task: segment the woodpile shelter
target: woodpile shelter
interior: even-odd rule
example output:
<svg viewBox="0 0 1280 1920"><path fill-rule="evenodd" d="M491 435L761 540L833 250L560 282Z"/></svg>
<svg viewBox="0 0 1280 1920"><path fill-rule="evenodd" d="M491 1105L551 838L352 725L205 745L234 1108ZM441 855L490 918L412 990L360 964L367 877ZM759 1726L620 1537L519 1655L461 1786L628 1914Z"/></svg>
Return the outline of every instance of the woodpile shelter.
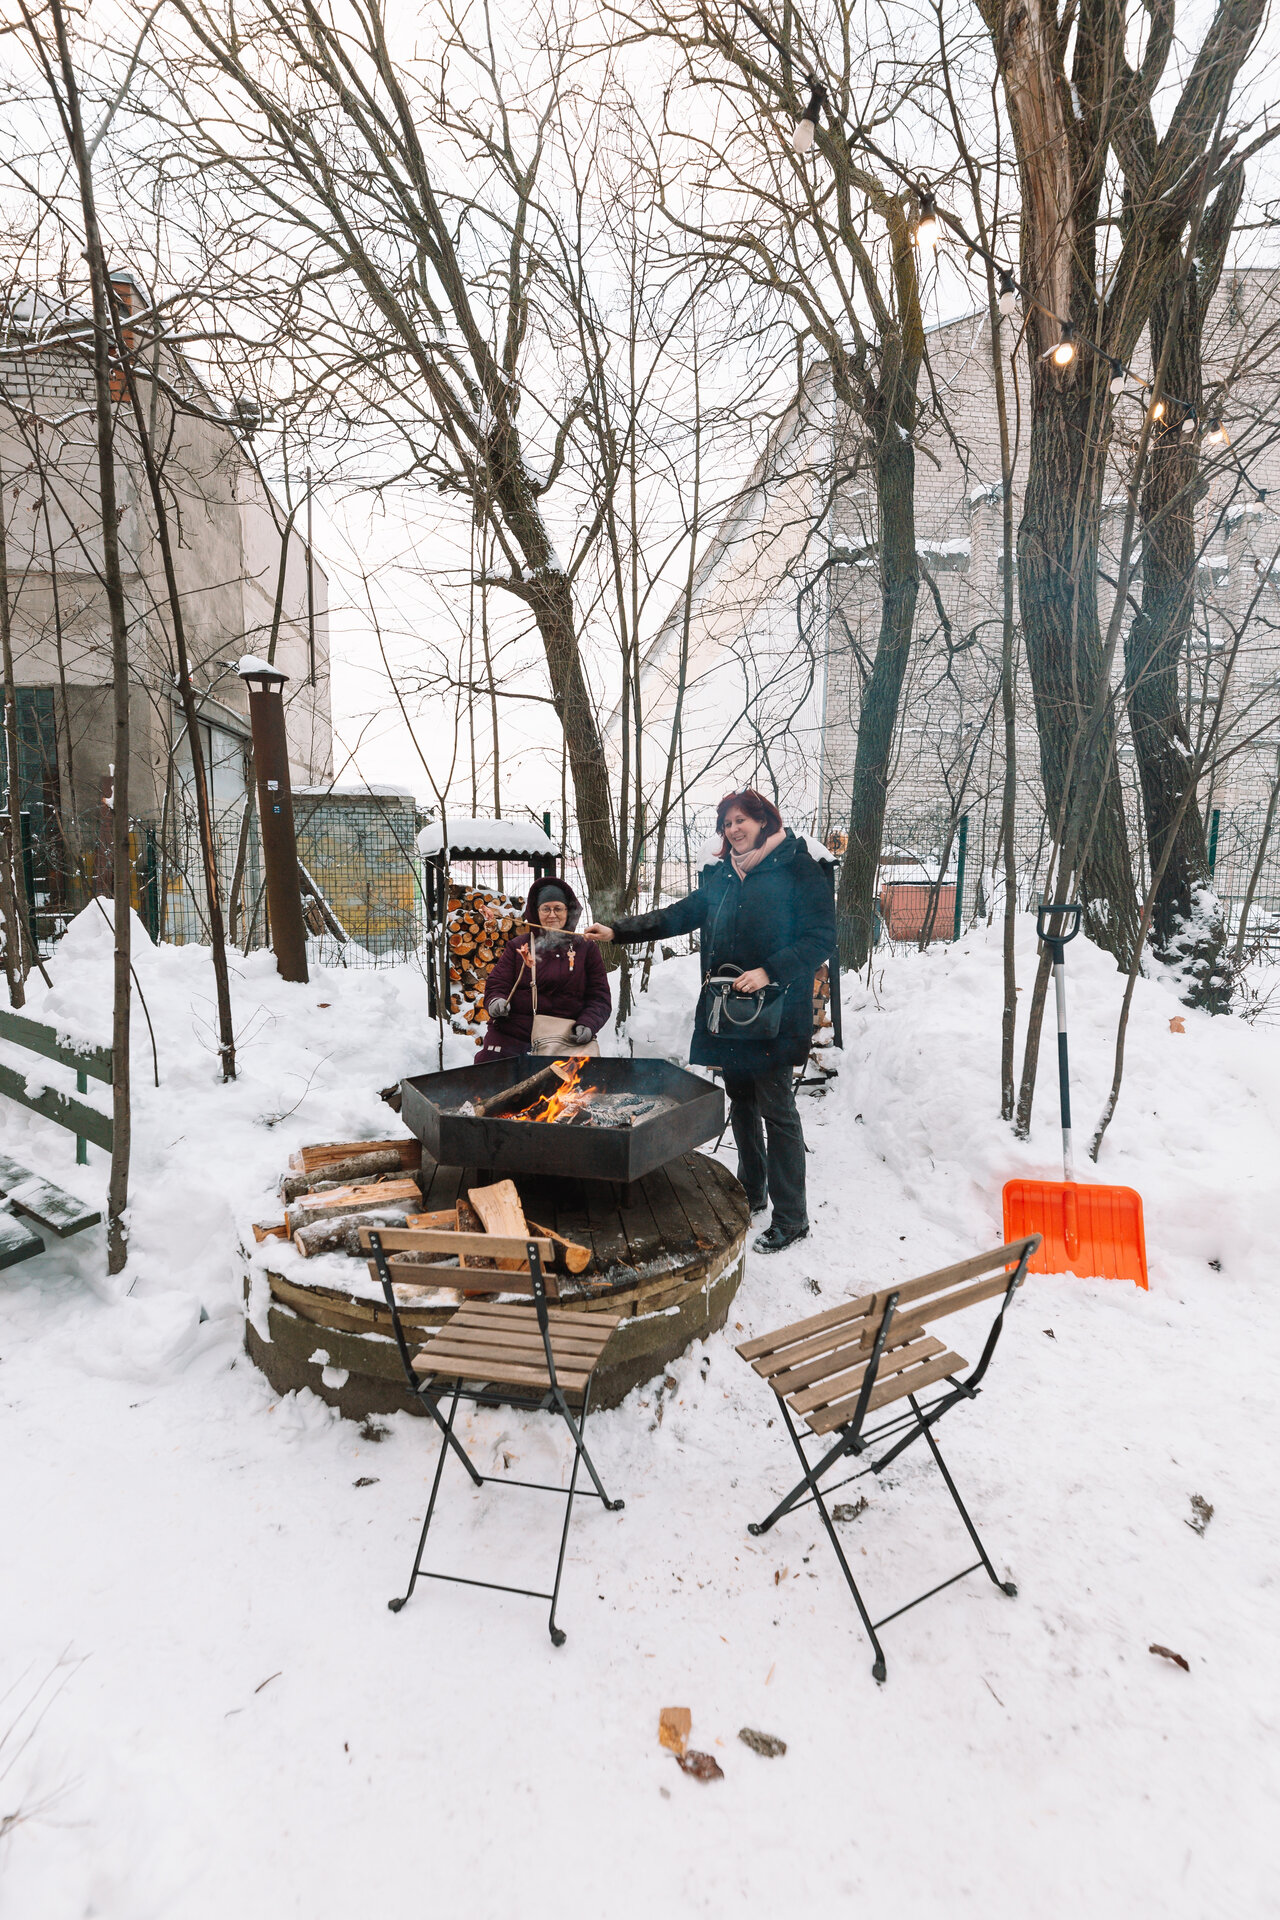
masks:
<svg viewBox="0 0 1280 1920"><path fill-rule="evenodd" d="M478 1040L488 1017L482 1003L484 983L505 942L522 923L524 892L504 892L509 867L528 875L528 883L557 874L559 851L545 830L528 821L472 818L431 822L417 835L417 849L423 861L423 888L430 963L427 970L429 1014L435 1019L443 1010L457 1028L473 1031ZM450 878L453 865L471 865L474 883L469 887ZM497 886L475 885L475 869L497 867Z"/></svg>

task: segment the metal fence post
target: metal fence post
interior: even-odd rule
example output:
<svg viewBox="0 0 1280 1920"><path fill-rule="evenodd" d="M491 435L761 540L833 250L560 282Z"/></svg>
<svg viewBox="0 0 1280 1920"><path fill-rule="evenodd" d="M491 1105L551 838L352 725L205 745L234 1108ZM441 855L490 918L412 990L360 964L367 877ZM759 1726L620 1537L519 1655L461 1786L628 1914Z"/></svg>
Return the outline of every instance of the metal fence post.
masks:
<svg viewBox="0 0 1280 1920"><path fill-rule="evenodd" d="M966 813L960 817L959 826L957 869L957 877L954 916L953 940L958 941L961 936L963 913L963 896L966 862L967 840L969 815Z"/></svg>
<svg viewBox="0 0 1280 1920"><path fill-rule="evenodd" d="M1214 808L1212 812L1208 848L1208 864L1209 874L1212 879L1215 870L1218 844L1221 808Z"/></svg>

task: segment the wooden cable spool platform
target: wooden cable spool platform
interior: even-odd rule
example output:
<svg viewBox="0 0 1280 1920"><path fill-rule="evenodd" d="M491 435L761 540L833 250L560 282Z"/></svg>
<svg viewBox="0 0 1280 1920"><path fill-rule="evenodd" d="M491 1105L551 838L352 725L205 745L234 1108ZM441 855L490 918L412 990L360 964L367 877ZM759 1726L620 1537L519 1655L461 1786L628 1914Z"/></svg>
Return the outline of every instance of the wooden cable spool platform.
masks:
<svg viewBox="0 0 1280 1920"><path fill-rule="evenodd" d="M722 1327L743 1275L749 1204L740 1183L718 1160L692 1151L623 1188L604 1182L517 1175L515 1181L526 1218L591 1249L591 1261L579 1275L558 1274L561 1307L586 1313L604 1311L625 1316L596 1377L593 1405L615 1407L632 1388L655 1377L694 1341ZM250 1311L252 1277L246 1276L246 1352L279 1393L307 1387L355 1421L408 1408L421 1412L406 1390L386 1304L327 1284L302 1284L267 1268L266 1333L260 1313ZM425 1211L453 1208L472 1186L486 1186L492 1174L434 1164L424 1155L420 1183ZM410 1341L447 1323L458 1304L406 1303L400 1311Z"/></svg>

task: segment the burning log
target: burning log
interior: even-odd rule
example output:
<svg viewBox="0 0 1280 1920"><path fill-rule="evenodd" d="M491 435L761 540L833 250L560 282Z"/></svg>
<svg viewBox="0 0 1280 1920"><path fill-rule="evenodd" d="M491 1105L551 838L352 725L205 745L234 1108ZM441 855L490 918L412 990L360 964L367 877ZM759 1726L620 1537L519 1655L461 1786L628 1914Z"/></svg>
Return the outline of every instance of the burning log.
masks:
<svg viewBox="0 0 1280 1920"><path fill-rule="evenodd" d="M513 1111L513 1103L532 1101L536 1096L554 1091L556 1079L564 1080L571 1069L566 1061L555 1060L534 1074L495 1095L475 1104L473 1112L480 1117L502 1113L509 1118L532 1118L537 1116ZM578 1071L586 1057L579 1056Z"/></svg>

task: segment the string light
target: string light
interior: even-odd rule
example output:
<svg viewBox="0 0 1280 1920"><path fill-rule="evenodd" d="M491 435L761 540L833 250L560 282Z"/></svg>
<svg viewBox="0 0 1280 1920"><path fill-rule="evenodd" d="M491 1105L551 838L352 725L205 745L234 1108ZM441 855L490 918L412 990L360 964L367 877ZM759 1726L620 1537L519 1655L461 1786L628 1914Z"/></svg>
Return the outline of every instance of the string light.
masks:
<svg viewBox="0 0 1280 1920"><path fill-rule="evenodd" d="M825 90L819 81L811 74L808 81L810 89L809 99L802 115L795 125L792 136L792 147L796 155L803 157L813 148L817 125L826 97Z"/></svg>
<svg viewBox="0 0 1280 1920"><path fill-rule="evenodd" d="M1076 356L1076 347L1074 339L1074 324L1068 321L1061 321L1061 339L1042 355L1041 359L1050 359L1058 368L1064 368L1070 365Z"/></svg>
<svg viewBox="0 0 1280 1920"><path fill-rule="evenodd" d="M1202 423L1193 404L1173 395L1170 400L1158 400L1150 407L1150 418L1157 423L1165 418L1169 404L1179 411L1182 433L1190 435L1203 425L1202 445L1226 448L1232 443L1220 416L1212 414ZM809 154L815 143L817 126L824 106L831 113L826 89L814 74L807 75L809 95L803 114L793 128L792 145L797 157ZM1013 269L999 266L990 249L975 241L967 242L966 267L978 256L999 274L998 312L1006 320L1014 317L1021 294ZM1062 370L1076 359L1078 349L1074 323L1064 320L1033 298L1023 303L1058 323L1061 337L1040 356ZM918 247L932 251L941 239L935 196L922 183L917 190L919 212L913 238ZM1088 337L1080 343L1109 364L1110 372L1109 391L1118 398L1131 383L1138 395L1150 393L1152 384L1134 373L1118 358L1108 354ZM1268 490L1258 486L1236 455L1230 456L1242 479L1261 504L1268 499ZM967 240L958 224L955 231ZM835 124L843 118L835 112Z"/></svg>

